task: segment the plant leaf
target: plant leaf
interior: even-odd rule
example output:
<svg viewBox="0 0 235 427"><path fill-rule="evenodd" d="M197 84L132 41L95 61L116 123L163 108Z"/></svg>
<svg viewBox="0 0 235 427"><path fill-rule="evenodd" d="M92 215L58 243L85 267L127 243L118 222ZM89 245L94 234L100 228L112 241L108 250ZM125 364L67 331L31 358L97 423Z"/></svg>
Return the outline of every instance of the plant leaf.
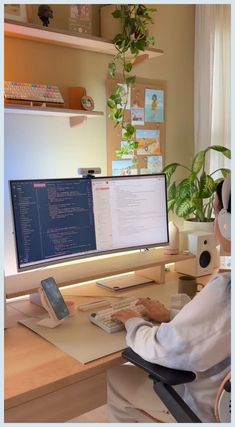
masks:
<svg viewBox="0 0 235 427"><path fill-rule="evenodd" d="M208 151L209 149L213 150L223 153L227 158L231 159L231 150L223 146L218 145L214 145L209 147L208 146Z"/></svg>
<svg viewBox="0 0 235 427"><path fill-rule="evenodd" d="M116 9L113 13L112 11L112 16L115 18L121 18L121 10L120 9Z"/></svg>
<svg viewBox="0 0 235 427"><path fill-rule="evenodd" d="M116 65L112 62L113 63L109 63L108 66L108 72L111 77L114 77L115 75L116 69Z"/></svg>
<svg viewBox="0 0 235 427"><path fill-rule="evenodd" d="M192 204L192 201L187 199L187 200L182 201L179 205L178 204L175 210L176 215L185 219L187 219L194 210L194 208Z"/></svg>
<svg viewBox="0 0 235 427"><path fill-rule="evenodd" d="M204 172L200 178L199 185L199 198L208 198L212 196L215 191L216 187L214 180L210 176L205 173Z"/></svg>
<svg viewBox="0 0 235 427"><path fill-rule="evenodd" d="M110 109L114 109L116 106L116 104L114 100L110 98L107 100L107 104Z"/></svg>
<svg viewBox="0 0 235 427"><path fill-rule="evenodd" d="M176 198L176 182L174 181L172 185L169 187L168 192L168 200L171 200Z"/></svg>
<svg viewBox="0 0 235 427"><path fill-rule="evenodd" d="M128 63L125 63L124 66L125 71L129 73L132 69L132 65L129 61Z"/></svg>
<svg viewBox="0 0 235 427"><path fill-rule="evenodd" d="M195 156L193 160L192 167L192 172L196 173L194 174L198 174L198 173L201 169L205 163L205 158L206 150L201 150L203 151L199 151Z"/></svg>
<svg viewBox="0 0 235 427"><path fill-rule="evenodd" d="M168 211L173 211L174 210L175 200L176 199L170 199L172 200L168 200Z"/></svg>
<svg viewBox="0 0 235 427"><path fill-rule="evenodd" d="M178 163L172 163L168 165L163 168L163 173L167 174L166 175L167 180L167 184L169 187L171 177L175 171L178 166L180 166L180 164Z"/></svg>
<svg viewBox="0 0 235 427"><path fill-rule="evenodd" d="M129 86L130 85L134 85L136 81L136 76L131 76L127 78L126 81L127 85Z"/></svg>

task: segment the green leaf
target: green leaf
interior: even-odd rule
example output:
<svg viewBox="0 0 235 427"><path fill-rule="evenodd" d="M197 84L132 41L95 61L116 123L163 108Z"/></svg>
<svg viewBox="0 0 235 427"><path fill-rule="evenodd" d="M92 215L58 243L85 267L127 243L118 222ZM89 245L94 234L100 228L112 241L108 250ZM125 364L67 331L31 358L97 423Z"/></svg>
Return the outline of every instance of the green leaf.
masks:
<svg viewBox="0 0 235 427"><path fill-rule="evenodd" d="M127 131L133 134L134 132L135 134L136 129L135 128L132 124L128 123L126 126L125 130L126 128L126 132Z"/></svg>
<svg viewBox="0 0 235 427"><path fill-rule="evenodd" d="M140 40L138 41L137 41L135 45L137 49L143 51L145 50L145 46L146 46L145 40Z"/></svg>
<svg viewBox="0 0 235 427"><path fill-rule="evenodd" d="M113 63L109 63L108 66L108 72L111 77L114 77L115 75L116 69L116 65Z"/></svg>
<svg viewBox="0 0 235 427"><path fill-rule="evenodd" d="M125 63L124 66L124 70L129 73L132 69L132 65L129 61L128 63Z"/></svg>
<svg viewBox="0 0 235 427"><path fill-rule="evenodd" d="M172 163L168 165L163 168L163 173L167 174L166 175L168 185L169 185L171 177L175 171L178 166L180 166L180 164L178 163Z"/></svg>
<svg viewBox="0 0 235 427"><path fill-rule="evenodd" d="M123 109L117 109L114 115L115 119L118 121L120 121L122 119L123 115Z"/></svg>
<svg viewBox="0 0 235 427"><path fill-rule="evenodd" d="M120 9L116 9L113 13L112 11L112 15L115 19L120 18L121 18L121 10Z"/></svg>
<svg viewBox="0 0 235 427"><path fill-rule="evenodd" d="M121 99L122 94L116 93L115 92L109 97L117 103L117 104L120 103L122 98Z"/></svg>
<svg viewBox="0 0 235 427"><path fill-rule="evenodd" d="M216 187L216 186L213 179L208 175L205 173L204 172L200 178L199 187L199 197L202 198L208 198L212 196L215 191Z"/></svg>
<svg viewBox="0 0 235 427"><path fill-rule="evenodd" d="M109 108L114 109L116 107L116 103L110 98L107 100L107 104Z"/></svg>
<svg viewBox="0 0 235 427"><path fill-rule="evenodd" d="M192 166L192 170L196 175L199 172L204 165L205 163L205 158L206 150L202 150L197 153L193 160Z"/></svg>
<svg viewBox="0 0 235 427"><path fill-rule="evenodd" d="M223 146L218 145L214 145L207 148L209 149L207 150L211 149L209 150L214 150L220 152L225 156L230 159L231 159L231 150Z"/></svg>
<svg viewBox="0 0 235 427"><path fill-rule="evenodd" d="M197 192L197 189L195 185L191 183L189 178L185 178L187 179L182 180L177 187L177 198L179 202L187 198L191 199L190 198Z"/></svg>
<svg viewBox="0 0 235 427"><path fill-rule="evenodd" d="M186 200L177 205L175 212L178 217L183 217L181 218L187 219L194 210L194 208L192 204L191 200Z"/></svg>
<svg viewBox="0 0 235 427"><path fill-rule="evenodd" d="M221 168L218 170L222 173L223 177L225 177L231 173L230 169L226 168Z"/></svg>
<svg viewBox="0 0 235 427"><path fill-rule="evenodd" d="M128 86L133 85L135 84L136 80L136 76L131 76L127 78L126 81L126 82Z"/></svg>
<svg viewBox="0 0 235 427"><path fill-rule="evenodd" d="M123 90L123 87L122 86L117 84L114 88L113 91L112 95L113 94L114 95L118 95L122 94Z"/></svg>
<svg viewBox="0 0 235 427"><path fill-rule="evenodd" d="M153 36L149 36L148 38L147 36L146 42L148 45L149 46L153 46L155 43L155 38Z"/></svg>
<svg viewBox="0 0 235 427"><path fill-rule="evenodd" d="M138 141L134 141L130 143L130 148L133 150L137 149L139 145L139 142Z"/></svg>
<svg viewBox="0 0 235 427"><path fill-rule="evenodd" d="M138 55L139 51L137 47L136 48L136 44L135 41L132 41L130 45L130 49L131 53L132 54L136 57Z"/></svg>
<svg viewBox="0 0 235 427"><path fill-rule="evenodd" d="M167 204L168 202L168 209L169 213L171 211L173 211L175 203L175 199L170 199L172 200L168 200Z"/></svg>
<svg viewBox="0 0 235 427"><path fill-rule="evenodd" d="M174 181L172 185L169 187L168 192L168 200L174 199L175 201L176 195L176 182Z"/></svg>

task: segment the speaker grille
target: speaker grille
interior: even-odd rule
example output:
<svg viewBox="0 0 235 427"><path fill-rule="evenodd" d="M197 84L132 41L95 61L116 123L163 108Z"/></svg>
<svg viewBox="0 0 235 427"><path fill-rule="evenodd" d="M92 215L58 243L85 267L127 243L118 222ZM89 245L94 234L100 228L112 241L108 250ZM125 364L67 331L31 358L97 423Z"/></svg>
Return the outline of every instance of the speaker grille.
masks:
<svg viewBox="0 0 235 427"><path fill-rule="evenodd" d="M199 265L203 268L207 268L211 261L211 254L207 251L203 251L200 256L199 259Z"/></svg>

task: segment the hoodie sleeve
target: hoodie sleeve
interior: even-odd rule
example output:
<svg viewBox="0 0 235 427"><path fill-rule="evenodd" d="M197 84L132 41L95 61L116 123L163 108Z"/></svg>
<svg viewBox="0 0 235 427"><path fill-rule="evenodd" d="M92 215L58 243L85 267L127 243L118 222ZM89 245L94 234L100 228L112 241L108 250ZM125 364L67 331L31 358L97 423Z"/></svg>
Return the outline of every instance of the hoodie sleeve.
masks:
<svg viewBox="0 0 235 427"><path fill-rule="evenodd" d="M183 369L195 371L202 371L207 369L227 357L231 350L230 343L231 332L230 327L230 309L231 299L230 276L227 274L218 276L211 280L205 288L190 302L181 309L170 322L159 325L155 325L140 318L133 318L128 320L125 325L127 332L126 342L133 350L146 360L166 366L178 369Z"/></svg>

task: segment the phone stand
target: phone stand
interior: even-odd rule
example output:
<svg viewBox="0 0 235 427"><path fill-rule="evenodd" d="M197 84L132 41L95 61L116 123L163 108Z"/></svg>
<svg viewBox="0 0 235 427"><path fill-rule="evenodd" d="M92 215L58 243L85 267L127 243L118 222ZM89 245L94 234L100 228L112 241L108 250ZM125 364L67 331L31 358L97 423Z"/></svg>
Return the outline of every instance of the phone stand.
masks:
<svg viewBox="0 0 235 427"><path fill-rule="evenodd" d="M46 327L50 328L54 328L62 324L64 320L65 319L60 320L56 319L55 314L53 317L52 309L50 305L48 303L45 297L44 292L42 288L39 288L38 290L41 300L42 305L48 313L49 314L49 318L47 318L43 319L38 322L37 321L37 325Z"/></svg>

